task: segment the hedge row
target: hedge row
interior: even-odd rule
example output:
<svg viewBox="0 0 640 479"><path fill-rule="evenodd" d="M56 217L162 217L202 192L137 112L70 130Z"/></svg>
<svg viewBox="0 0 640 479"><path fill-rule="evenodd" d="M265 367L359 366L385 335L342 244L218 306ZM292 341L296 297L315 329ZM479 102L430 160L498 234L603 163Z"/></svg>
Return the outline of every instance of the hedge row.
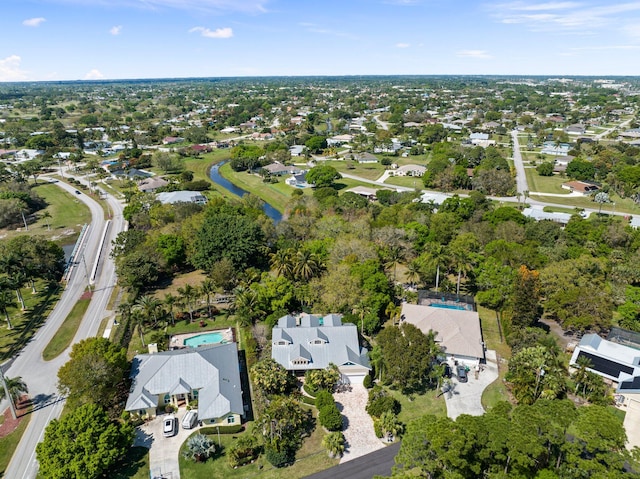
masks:
<svg viewBox="0 0 640 479"><path fill-rule="evenodd" d="M218 434L218 430L220 434L236 434L241 432L245 429L243 425L233 425L231 426L208 426L202 427L199 432L206 435Z"/></svg>

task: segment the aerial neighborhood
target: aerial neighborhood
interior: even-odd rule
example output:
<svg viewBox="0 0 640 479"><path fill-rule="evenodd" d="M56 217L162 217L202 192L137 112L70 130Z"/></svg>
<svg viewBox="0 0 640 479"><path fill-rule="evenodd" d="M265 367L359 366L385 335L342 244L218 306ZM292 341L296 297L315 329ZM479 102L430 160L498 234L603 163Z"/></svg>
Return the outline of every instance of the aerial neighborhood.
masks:
<svg viewBox="0 0 640 479"><path fill-rule="evenodd" d="M0 470L8 477L94 478L305 477L322 471L340 478L349 462L379 460L378 477L640 478L640 97L640 82L633 77L372 76L368 77L268 77L25 83L0 83L0 303L3 374Z"/></svg>

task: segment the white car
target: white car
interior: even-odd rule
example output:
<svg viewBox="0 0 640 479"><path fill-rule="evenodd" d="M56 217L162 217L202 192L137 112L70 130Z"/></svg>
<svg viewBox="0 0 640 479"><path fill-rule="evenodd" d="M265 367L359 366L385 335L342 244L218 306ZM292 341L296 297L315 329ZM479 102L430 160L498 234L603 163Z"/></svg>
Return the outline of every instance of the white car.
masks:
<svg viewBox="0 0 640 479"><path fill-rule="evenodd" d="M191 429L196 426L198 419L198 413L197 409L195 409L187 411L182 421L182 428L185 429Z"/></svg>
<svg viewBox="0 0 640 479"><path fill-rule="evenodd" d="M177 418L172 414L171 414L164 418L163 425L163 434L165 437L169 437L173 436L177 433L178 429L178 425Z"/></svg>

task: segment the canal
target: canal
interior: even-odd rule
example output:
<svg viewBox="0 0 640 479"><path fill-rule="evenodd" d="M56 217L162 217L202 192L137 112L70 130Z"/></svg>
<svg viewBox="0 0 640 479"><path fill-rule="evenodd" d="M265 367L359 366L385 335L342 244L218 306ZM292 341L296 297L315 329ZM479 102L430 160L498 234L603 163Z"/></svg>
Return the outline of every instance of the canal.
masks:
<svg viewBox="0 0 640 479"><path fill-rule="evenodd" d="M222 160L222 162L212 165L209 174L211 180L235 195L241 197L249 193L245 190L235 185L220 175L219 168L227 162ZM282 220L282 214L270 204L263 201L263 209L266 215L270 218L277 224Z"/></svg>

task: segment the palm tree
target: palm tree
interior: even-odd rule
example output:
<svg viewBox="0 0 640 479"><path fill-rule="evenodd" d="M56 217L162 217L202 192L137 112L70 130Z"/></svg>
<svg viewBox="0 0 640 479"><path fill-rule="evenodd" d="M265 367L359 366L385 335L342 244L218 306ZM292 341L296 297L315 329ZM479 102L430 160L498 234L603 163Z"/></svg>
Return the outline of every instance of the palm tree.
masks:
<svg viewBox="0 0 640 479"><path fill-rule="evenodd" d="M160 309L161 303L158 299L150 295L145 295L138 298L135 303L134 308L142 312L146 320L153 318L153 323L152 328L155 328L158 322L158 313Z"/></svg>
<svg viewBox="0 0 640 479"><path fill-rule="evenodd" d="M361 333L364 337L364 320L367 315L371 312L371 308L368 304L361 300L353 309L352 313L357 316L360 320L361 326Z"/></svg>
<svg viewBox="0 0 640 479"><path fill-rule="evenodd" d="M201 283L200 288L201 293L206 296L206 301L208 313L208 316L211 317L211 298L215 293L217 289L216 284L212 279L207 278Z"/></svg>
<svg viewBox="0 0 640 479"><path fill-rule="evenodd" d="M278 276L283 276L289 279L293 277L293 250L289 248L287 249L280 249L270 255L270 264L271 268L275 271Z"/></svg>
<svg viewBox="0 0 640 479"><path fill-rule="evenodd" d="M45 210L42 215L42 218L46 220L45 221L47 225L47 230L50 231L50 225L49 218L51 218L51 215L48 210Z"/></svg>
<svg viewBox="0 0 640 479"><path fill-rule="evenodd" d="M164 297L163 302L169 309L169 313L172 321L172 325L175 324L175 319L174 308L177 304L178 302L178 298L170 293L166 293Z"/></svg>
<svg viewBox="0 0 640 479"><path fill-rule="evenodd" d="M264 312L260 307L258 293L254 290L248 287L238 286L235 291L234 309L236 310L240 323L244 326L252 324L255 319L264 314Z"/></svg>
<svg viewBox="0 0 640 479"><path fill-rule="evenodd" d="M295 264L294 265L293 272L296 278L306 282L315 276L321 268L321 263L316 255L307 250L299 250L296 254L294 260Z"/></svg>
<svg viewBox="0 0 640 479"><path fill-rule="evenodd" d="M387 435L390 441L393 441L394 437L402 432L403 428L402 423L398 419L396 415L391 411L386 411L382 413L379 419L379 423L384 435Z"/></svg>
<svg viewBox="0 0 640 479"><path fill-rule="evenodd" d="M339 431L329 433L323 437L322 442L323 447L327 450L329 457L334 458L341 457L344 451L345 447L345 439L343 433Z"/></svg>
<svg viewBox="0 0 640 479"><path fill-rule="evenodd" d="M402 306L398 305L396 305L392 300L387 306L385 310L385 314L393 321L393 325L395 325L395 320L400 317L402 309Z"/></svg>
<svg viewBox="0 0 640 479"><path fill-rule="evenodd" d="M131 317L138 330L140 336L141 342L143 347L146 347L144 336L145 328L145 318L144 314L141 309L134 309L131 314Z"/></svg>
<svg viewBox="0 0 640 479"><path fill-rule="evenodd" d="M9 378L3 376L2 379L4 387L0 389L0 399L4 399L8 391L10 406L13 418L16 418L15 404L17 403L22 395L28 393L28 388L21 377Z"/></svg>
<svg viewBox="0 0 640 479"><path fill-rule="evenodd" d="M396 272L397 266L403 259L403 252L401 247L396 245L397 246L391 246L385 249L383 255L385 262L384 267L388 269L393 268L393 281L395 284L396 278Z"/></svg>
<svg viewBox="0 0 640 479"><path fill-rule="evenodd" d="M194 308L193 305L193 301L195 298L197 292L195 288L189 284L187 284L183 287L179 287L177 291L184 303L187 307L189 312L191 323L193 320L193 312Z"/></svg>
<svg viewBox="0 0 640 479"><path fill-rule="evenodd" d="M405 277L412 287L416 285L416 284L421 278L421 273L423 266L419 259L414 259L408 263L406 268Z"/></svg>
<svg viewBox="0 0 640 479"><path fill-rule="evenodd" d="M11 292L7 289L0 289L0 310L4 313L7 324L8 329L12 329L12 325L10 319L9 313L7 308L15 306L15 300Z"/></svg>
<svg viewBox="0 0 640 479"><path fill-rule="evenodd" d="M436 269L435 291L437 292L439 284L440 278L441 265L447 264L446 263L447 258L445 249L442 245L435 243L429 243L427 246L428 264L431 268L435 267Z"/></svg>
<svg viewBox="0 0 640 479"><path fill-rule="evenodd" d="M589 373L588 368L592 367L592 363L590 359L584 356L578 356L576 363L578 369L573 373L573 378L576 383L575 393L576 395L581 385L583 388L583 397L585 394L586 388L588 381L589 377Z"/></svg>

